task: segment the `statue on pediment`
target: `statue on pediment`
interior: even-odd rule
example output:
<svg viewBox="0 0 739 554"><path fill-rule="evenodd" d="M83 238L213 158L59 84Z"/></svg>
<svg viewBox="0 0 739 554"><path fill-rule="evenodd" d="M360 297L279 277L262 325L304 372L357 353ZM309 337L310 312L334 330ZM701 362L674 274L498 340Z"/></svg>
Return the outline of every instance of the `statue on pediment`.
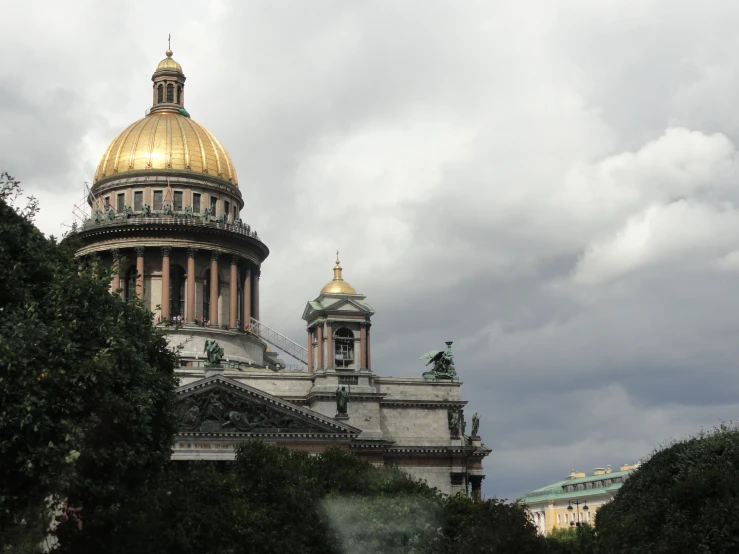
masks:
<svg viewBox="0 0 739 554"><path fill-rule="evenodd" d="M222 359L224 355L224 349L219 345L215 339L209 339L205 341L204 351L202 352L206 353L208 360L208 364L212 366L216 366L220 364Z"/></svg>
<svg viewBox="0 0 739 554"><path fill-rule="evenodd" d="M473 415L472 420L472 429L471 434L473 437L477 437L479 432L479 426L480 422L478 413L476 411Z"/></svg>

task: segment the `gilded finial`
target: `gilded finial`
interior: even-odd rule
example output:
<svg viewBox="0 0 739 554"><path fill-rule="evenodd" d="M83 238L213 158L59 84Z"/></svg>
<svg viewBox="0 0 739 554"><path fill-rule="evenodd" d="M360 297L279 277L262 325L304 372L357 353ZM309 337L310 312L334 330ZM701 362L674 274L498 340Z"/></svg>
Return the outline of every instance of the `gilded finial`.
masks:
<svg viewBox="0 0 739 554"><path fill-rule="evenodd" d="M171 34L168 34L168 48L166 52L165 53L168 58L171 58L173 54L172 50L171 49Z"/></svg>
<svg viewBox="0 0 739 554"><path fill-rule="evenodd" d="M337 249L336 254L336 265L338 266L340 264L339 257L339 252Z"/></svg>

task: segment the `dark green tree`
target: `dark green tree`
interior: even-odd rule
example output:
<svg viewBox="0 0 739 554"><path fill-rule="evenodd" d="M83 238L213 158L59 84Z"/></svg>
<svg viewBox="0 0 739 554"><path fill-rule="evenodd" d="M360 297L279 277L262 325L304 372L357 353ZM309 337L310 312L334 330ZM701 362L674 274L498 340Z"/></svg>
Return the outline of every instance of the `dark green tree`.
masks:
<svg viewBox="0 0 739 554"><path fill-rule="evenodd" d="M583 524L577 527L561 528L556 528L547 536L548 554L595 554L597 546L597 536L593 527L587 524Z"/></svg>
<svg viewBox="0 0 739 554"><path fill-rule="evenodd" d="M463 494L446 500L442 514L443 528L429 552L441 554L463 553L478 554L540 554L546 552L547 547L545 539L537 534L535 525L530 521L522 505L507 503L497 499L491 499L478 503Z"/></svg>
<svg viewBox="0 0 739 554"><path fill-rule="evenodd" d="M61 243L46 237L32 224L37 205L33 199L21 210L10 205L20 196L19 183L4 173L0 179L0 304L0 500L0 543L10 535L3 532L25 523L29 509L43 515L50 505L71 507L68 513L90 518L97 510L111 510L155 475L169 458L174 429L173 404L177 356L168 349L164 338L151 326L151 315L135 303L127 303L109 292L110 275L91 259L86 262L75 261L72 241ZM0 547L13 548L5 542Z"/></svg>
<svg viewBox="0 0 739 554"><path fill-rule="evenodd" d="M702 432L694 437L676 442L654 453L651 458L630 476L613 500L598 511L596 518L599 554L646 553L650 554L684 552L697 553L722 553L739 552L739 481L735 478L739 470L739 430L732 426L722 426L710 432Z"/></svg>

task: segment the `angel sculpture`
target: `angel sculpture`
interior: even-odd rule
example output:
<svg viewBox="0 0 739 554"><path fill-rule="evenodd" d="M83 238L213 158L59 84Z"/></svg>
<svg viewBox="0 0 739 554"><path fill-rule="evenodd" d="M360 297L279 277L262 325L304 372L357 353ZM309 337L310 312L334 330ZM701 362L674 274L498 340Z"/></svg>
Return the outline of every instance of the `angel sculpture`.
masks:
<svg viewBox="0 0 739 554"><path fill-rule="evenodd" d="M422 375L428 379L432 380L445 379L449 379L453 380L457 378L456 371L453 362L453 354L451 349L452 341L446 342L447 350L445 351L432 350L420 357L421 360L428 359L426 366L433 364L433 370L430 372L426 372Z"/></svg>

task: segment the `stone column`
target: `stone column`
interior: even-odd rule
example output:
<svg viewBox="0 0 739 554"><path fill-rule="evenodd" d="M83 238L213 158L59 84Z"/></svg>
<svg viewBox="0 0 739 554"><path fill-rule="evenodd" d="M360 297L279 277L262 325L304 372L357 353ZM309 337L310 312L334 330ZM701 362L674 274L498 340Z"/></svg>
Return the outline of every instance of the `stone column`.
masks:
<svg viewBox="0 0 739 554"><path fill-rule="evenodd" d="M366 328L366 344L367 350L366 357L367 369L371 369L372 365L371 364L371 338L370 327L369 323Z"/></svg>
<svg viewBox="0 0 739 554"><path fill-rule="evenodd" d="M195 258L197 249L191 248L187 248L187 254L188 258L187 263L187 269L186 314L186 322L194 325L196 312L195 307Z"/></svg>
<svg viewBox="0 0 739 554"><path fill-rule="evenodd" d="M469 479L471 486L471 493L472 499L476 502L481 502L481 483L485 476L483 475L470 475Z"/></svg>
<svg viewBox="0 0 739 554"><path fill-rule="evenodd" d="M359 369L367 369L367 331L366 326L363 322L360 326L360 350Z"/></svg>
<svg viewBox="0 0 739 554"><path fill-rule="evenodd" d="M210 299L209 318L211 327L218 327L218 290L219 286L218 277L218 263L219 251L212 251L211 254L210 281Z"/></svg>
<svg viewBox="0 0 739 554"><path fill-rule="evenodd" d="M251 270L247 267L245 269L243 285L243 311L244 325L243 329L248 329L250 325L251 309Z"/></svg>
<svg viewBox="0 0 739 554"><path fill-rule="evenodd" d="M326 369L333 369L335 365L334 359L333 340L332 322L326 321L326 337L327 341L326 348Z"/></svg>
<svg viewBox="0 0 739 554"><path fill-rule="evenodd" d="M308 329L308 372L313 373L314 369L313 354L314 356L313 339L313 333L312 329Z"/></svg>
<svg viewBox="0 0 739 554"><path fill-rule="evenodd" d="M253 282L254 290L252 304L253 302L253 318L260 322L260 297L259 290L260 270L256 270L254 276Z"/></svg>
<svg viewBox="0 0 739 554"><path fill-rule="evenodd" d="M136 293L139 299L144 299L144 257L145 247L136 247L135 250L137 258L137 264Z"/></svg>
<svg viewBox="0 0 739 554"><path fill-rule="evenodd" d="M112 269L113 273L111 285L112 291L114 295L120 288L120 252L118 249L114 249L111 251L113 256Z"/></svg>
<svg viewBox="0 0 739 554"><path fill-rule="evenodd" d="M323 369L324 365L323 364L323 325L319 324L316 329L317 335L317 349L316 369Z"/></svg>
<svg viewBox="0 0 739 554"><path fill-rule="evenodd" d="M170 263L171 247L165 247L167 246L161 248L162 254L162 262L161 271L162 275L161 284L161 320L164 322L170 318Z"/></svg>
<svg viewBox="0 0 739 554"><path fill-rule="evenodd" d="M231 259L230 270L229 293L229 325L230 329L237 329L237 299L238 261L238 257L234 256Z"/></svg>

